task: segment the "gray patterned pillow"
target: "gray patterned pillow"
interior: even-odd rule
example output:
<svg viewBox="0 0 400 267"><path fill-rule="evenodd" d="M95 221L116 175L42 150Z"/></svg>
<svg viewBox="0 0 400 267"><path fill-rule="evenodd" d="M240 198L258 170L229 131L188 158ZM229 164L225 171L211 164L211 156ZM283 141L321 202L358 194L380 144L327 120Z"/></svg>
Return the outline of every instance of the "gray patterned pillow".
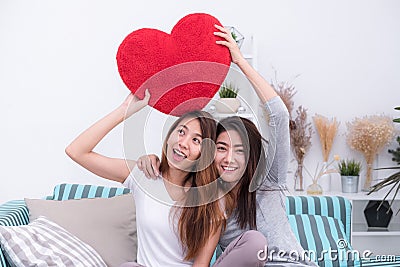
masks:
<svg viewBox="0 0 400 267"><path fill-rule="evenodd" d="M0 226L0 241L2 248L6 253L6 256L11 264L16 267L31 266L83 266L93 266L106 267L105 263L97 252L91 247L55 223L40 215L39 218L24 226Z"/></svg>

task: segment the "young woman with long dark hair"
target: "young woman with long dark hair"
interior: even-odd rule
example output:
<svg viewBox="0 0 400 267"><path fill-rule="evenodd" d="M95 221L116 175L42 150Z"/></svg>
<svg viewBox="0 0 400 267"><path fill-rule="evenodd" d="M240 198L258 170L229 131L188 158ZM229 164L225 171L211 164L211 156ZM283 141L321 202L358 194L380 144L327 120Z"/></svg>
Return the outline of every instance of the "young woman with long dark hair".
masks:
<svg viewBox="0 0 400 267"><path fill-rule="evenodd" d="M306 258L293 259L293 255L304 255L303 250L291 229L286 213L284 196L283 192L285 188L290 151L289 114L286 107L274 89L244 58L229 31L222 27L216 26L219 30L216 34L226 40L216 42L229 48L233 61L240 69L251 83L268 115L268 123L270 134L269 143L266 150L264 148L265 142L258 130L252 122L246 119L238 117L228 118L220 121L217 128L217 150L214 162L224 183L236 183L233 189L235 208L227 222L227 226L219 241L220 247L225 248L247 229L255 229L260 232L266 237L268 245L266 266L317 266ZM217 261L224 261L225 251Z"/></svg>
<svg viewBox="0 0 400 267"><path fill-rule="evenodd" d="M163 179L147 181L144 185L139 183L141 172L137 169L135 160L130 160L106 157L93 151L95 147L112 129L148 104L150 95L147 90L144 99L140 100L131 94L126 99L120 106L79 135L66 149L66 153L76 162L93 173L104 178L122 183L132 190L136 205L136 214L138 233L138 248L137 263L124 263L125 266L208 266L212 255L217 244L221 229L225 223L224 211L220 208L219 201L200 202L209 194L214 194L218 186L208 186L207 193L194 189L203 185L210 185L217 177L216 167L211 163L214 157L214 144L216 137L216 122L207 112L195 111L184 114L171 126L164 142L161 169Z"/></svg>

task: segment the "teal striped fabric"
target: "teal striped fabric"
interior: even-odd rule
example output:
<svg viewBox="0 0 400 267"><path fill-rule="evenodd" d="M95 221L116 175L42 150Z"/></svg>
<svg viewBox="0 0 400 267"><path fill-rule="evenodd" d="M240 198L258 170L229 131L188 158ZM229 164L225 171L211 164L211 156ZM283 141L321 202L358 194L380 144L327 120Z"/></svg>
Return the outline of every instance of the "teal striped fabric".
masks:
<svg viewBox="0 0 400 267"><path fill-rule="evenodd" d="M93 185L69 184L59 184L54 189L53 196L53 200L66 200L70 199L91 198L99 197L103 198L107 198L120 195L129 193L131 191L127 188L112 187L108 187Z"/></svg>
<svg viewBox="0 0 400 267"><path fill-rule="evenodd" d="M296 236L303 248L310 253L314 253L313 258L319 265L324 267L333 266L360 266L358 255L347 254L352 250L350 245L351 237L351 205L350 201L342 197L336 196L286 196L286 208L289 220ZM324 255L321 257L322 251Z"/></svg>
<svg viewBox="0 0 400 267"><path fill-rule="evenodd" d="M352 248L345 234L342 222L334 218L325 216L317 215L300 214L296 215L288 215L289 221L294 232L302 247L306 250L307 254L311 260L317 262L320 267L335 267L360 266L358 255L353 256L347 252L351 252Z"/></svg>
<svg viewBox="0 0 400 267"><path fill-rule="evenodd" d="M14 200L5 203L0 206L0 225L5 226L14 226L27 225L29 222L29 217L28 210L25 204L24 200ZM0 267L8 267L10 266L6 260L2 251L1 250L0 257Z"/></svg>
<svg viewBox="0 0 400 267"><path fill-rule="evenodd" d="M343 224L344 230L347 240L351 241L351 205L350 201L342 197L338 196L286 196L286 209L288 215L299 215L301 214L318 215L335 218Z"/></svg>
<svg viewBox="0 0 400 267"><path fill-rule="evenodd" d="M5 260L3 251L0 251L0 267L8 267L6 260Z"/></svg>
<svg viewBox="0 0 400 267"><path fill-rule="evenodd" d="M25 204L24 200L15 200L7 202L0 206L0 225L5 226L14 226L25 225L29 223L29 216L27 208Z"/></svg>

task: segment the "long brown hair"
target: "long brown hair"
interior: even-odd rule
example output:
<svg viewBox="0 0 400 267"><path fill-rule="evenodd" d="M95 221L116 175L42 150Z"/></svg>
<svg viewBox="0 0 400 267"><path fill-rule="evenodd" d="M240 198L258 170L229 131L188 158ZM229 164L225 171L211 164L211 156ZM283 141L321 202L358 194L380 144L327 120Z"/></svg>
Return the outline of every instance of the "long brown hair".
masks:
<svg viewBox="0 0 400 267"><path fill-rule="evenodd" d="M256 191L250 191L249 188L254 179L257 179L265 176L266 168L266 159L265 150L263 142L267 142L261 135L254 123L248 119L236 116L232 116L221 120L218 124L217 129L217 136L222 133L227 131L234 130L240 135L244 148L245 158L247 165L245 170L240 180L235 186L238 188L234 206L227 206L227 211L232 211L241 229L248 227L251 229L257 229L256 218Z"/></svg>
<svg viewBox="0 0 400 267"><path fill-rule="evenodd" d="M181 202L182 207L175 209L175 215L179 216L178 227L178 231L181 243L186 253L185 260L194 259L200 250L206 243L211 235L215 233L222 224L224 229L226 221L223 210L220 206L219 202L216 197L218 194L218 188L217 183L211 183L218 178L218 172L213 162L215 154L216 128L216 123L213 117L209 113L202 111L192 111L181 116L170 128L164 142L161 160L160 171L165 174L170 168L166 155L167 145L167 141L173 130L174 131L182 120L189 118L197 119L200 124L202 139L200 157L196 162L186 177L185 182L190 182L190 189L186 192L185 197ZM199 188L206 185L208 189Z"/></svg>

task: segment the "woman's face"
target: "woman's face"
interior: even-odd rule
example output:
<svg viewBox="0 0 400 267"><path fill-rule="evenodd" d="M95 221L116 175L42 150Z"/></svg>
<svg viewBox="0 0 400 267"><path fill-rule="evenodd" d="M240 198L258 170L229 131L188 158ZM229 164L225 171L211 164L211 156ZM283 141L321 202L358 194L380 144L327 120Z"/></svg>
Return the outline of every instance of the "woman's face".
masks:
<svg viewBox="0 0 400 267"><path fill-rule="evenodd" d="M194 165L196 160L200 157L202 137L202 132L200 127L200 123L198 119L188 118L182 120L178 125L172 132L167 141L167 158L170 166L183 171L191 171L191 167Z"/></svg>
<svg viewBox="0 0 400 267"><path fill-rule="evenodd" d="M220 177L226 182L235 182L239 180L242 176L245 170L247 164L246 164L244 148L242 140L240 136L237 131L233 130L229 130L221 133L217 138L216 145L216 156L214 162L218 170Z"/></svg>

